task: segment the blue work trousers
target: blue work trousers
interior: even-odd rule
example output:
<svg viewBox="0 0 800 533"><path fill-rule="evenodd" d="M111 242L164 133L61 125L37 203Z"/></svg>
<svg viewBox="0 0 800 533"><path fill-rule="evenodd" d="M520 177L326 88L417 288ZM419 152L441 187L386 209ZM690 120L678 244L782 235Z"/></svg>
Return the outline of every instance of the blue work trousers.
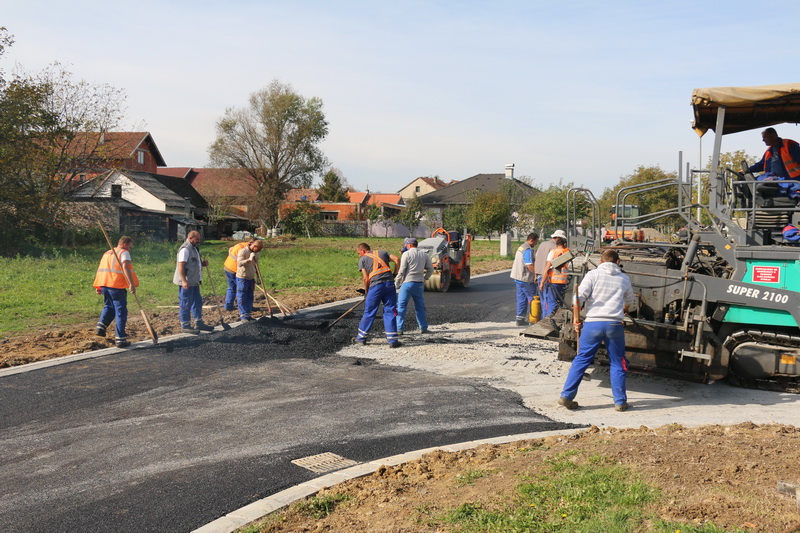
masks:
<svg viewBox="0 0 800 533"><path fill-rule="evenodd" d="M409 300L413 298L416 320L421 331L427 331L428 325L426 311L423 294L424 292L424 282L404 282L401 286L398 296L397 303L397 320L396 318L397 331L402 332L404 327L405 316Z"/></svg>
<svg viewBox="0 0 800 533"><path fill-rule="evenodd" d="M116 320L115 329L115 333L116 341L126 341L127 338L125 330L128 316L127 307L127 289L117 288L101 287L101 293L104 299L104 305L97 325L105 329L109 326L112 320Z"/></svg>
<svg viewBox="0 0 800 533"><path fill-rule="evenodd" d="M183 287L179 285L179 316L181 327L187 328L191 327L191 318L194 318L196 324L203 324L202 315L202 299L199 286L191 286L187 289L183 289Z"/></svg>
<svg viewBox="0 0 800 533"><path fill-rule="evenodd" d="M625 356L625 341L623 324L619 321L595 321L584 323L580 335L578 352L571 365L561 396L569 400L573 400L577 394L579 386L588 367L592 363L601 343L605 345L610 363L610 377L612 393L615 404L619 405L627 402L626 387L626 377L628 366Z"/></svg>
<svg viewBox="0 0 800 533"><path fill-rule="evenodd" d="M373 325L378 310L382 302L383 305L383 319L387 342L391 345L398 342L398 336L396 324L396 312L397 295L393 281L377 282L370 286L366 295L365 308L364 314L359 324L357 338L358 342L364 342L369 332Z"/></svg>
<svg viewBox="0 0 800 533"><path fill-rule="evenodd" d="M225 300L225 310L229 311L235 309L236 293L237 293L236 274L235 273L224 270L225 275L227 280L227 288Z"/></svg>
<svg viewBox="0 0 800 533"><path fill-rule="evenodd" d="M545 281L542 293L542 313L545 318L554 314L563 304L563 300L567 286L566 284L555 284Z"/></svg>
<svg viewBox="0 0 800 533"><path fill-rule="evenodd" d="M251 317L253 307L254 297L255 280L253 279L236 278L236 295L238 302L238 308L241 318Z"/></svg>
<svg viewBox="0 0 800 533"><path fill-rule="evenodd" d="M526 282L515 280L516 290L516 319L528 319L529 313L530 303L537 294L538 292L535 283L531 282Z"/></svg>

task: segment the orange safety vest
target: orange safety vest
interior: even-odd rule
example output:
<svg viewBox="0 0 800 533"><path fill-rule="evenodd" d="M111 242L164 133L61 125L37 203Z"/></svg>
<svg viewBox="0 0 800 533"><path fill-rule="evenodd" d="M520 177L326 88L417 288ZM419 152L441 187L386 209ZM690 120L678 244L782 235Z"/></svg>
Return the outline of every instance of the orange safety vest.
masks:
<svg viewBox="0 0 800 533"><path fill-rule="evenodd" d="M780 157L791 179L796 179L800 178L800 164L792 159L789 150L789 146L793 143L798 144L793 141L786 139L782 139L782 144L779 150ZM769 147L765 153L764 158L764 172L768 171L767 165L772 156L772 147Z"/></svg>
<svg viewBox="0 0 800 533"><path fill-rule="evenodd" d="M568 281L567 269L567 265L565 264L558 269L556 269L551 267L549 274L549 282L552 284L566 284ZM565 253L570 250L566 248L562 250L556 249L553 252L553 259L554 259Z"/></svg>
<svg viewBox="0 0 800 533"><path fill-rule="evenodd" d="M231 272L235 273L238 267L237 260L238 252L242 250L245 247L249 245L249 242L244 242L235 245L229 248L228 252L228 256L225 261L224 268Z"/></svg>
<svg viewBox="0 0 800 533"><path fill-rule="evenodd" d="M93 286L98 289L102 287L125 289L130 288L126 279L121 266L115 256L114 251L108 250L102 257L97 271ZM139 287L139 281L131 263L131 270L134 287ZM118 255L125 251L121 248L115 248Z"/></svg>
<svg viewBox="0 0 800 533"><path fill-rule="evenodd" d="M390 268L385 262L381 260L378 254L370 252L365 254L367 256L373 259L372 266L372 270L369 274L368 278L371 280L374 276L387 272L391 272Z"/></svg>

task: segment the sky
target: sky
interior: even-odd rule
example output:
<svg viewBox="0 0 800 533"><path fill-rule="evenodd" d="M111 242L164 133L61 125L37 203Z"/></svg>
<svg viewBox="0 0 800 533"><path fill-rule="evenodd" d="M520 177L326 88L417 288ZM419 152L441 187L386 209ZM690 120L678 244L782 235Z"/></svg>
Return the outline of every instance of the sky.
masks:
<svg viewBox="0 0 800 533"><path fill-rule="evenodd" d="M767 13L757 3L740 1L537 1L402 1L140 0L136 2L0 0L0 22L14 37L15 43L0 60L0 67L8 73L17 68L36 73L56 61L73 73L73 79L118 87L126 93L126 120L120 130L149 131L169 167L209 167L208 148L215 138L215 125L228 108L245 108L249 95L279 79L305 98L320 97L330 130L320 148L354 189L395 193L420 175L461 180L480 173L502 173L506 164L515 164L515 177L527 177L539 188L562 182L590 188L597 196L641 166L659 166L668 173L706 164L714 143L710 133L701 141L691 128L691 96L693 88L780 84L800 81L787 72L799 40L792 21L800 20L800 1L772 0ZM725 136L722 151L744 150L757 158L765 151L758 130ZM779 135L800 140L796 125L778 126ZM781 21L787 21L785 34L780 36Z"/></svg>

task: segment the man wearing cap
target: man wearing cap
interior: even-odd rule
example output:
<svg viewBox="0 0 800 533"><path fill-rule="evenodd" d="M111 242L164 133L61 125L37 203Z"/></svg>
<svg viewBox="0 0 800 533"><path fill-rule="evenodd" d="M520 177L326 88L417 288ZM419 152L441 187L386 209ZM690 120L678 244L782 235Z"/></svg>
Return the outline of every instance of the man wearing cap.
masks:
<svg viewBox="0 0 800 533"><path fill-rule="evenodd" d="M400 265L395 280L395 286L399 291L397 306L397 317L396 322L398 333L402 335L406 310L409 299L413 298L416 318L421 333L428 333L428 325L425 305L423 296L424 290L424 281L430 278L433 272L433 265L430 256L418 249L418 243L416 238L410 237L405 239L404 246L405 251L400 258Z"/></svg>
<svg viewBox="0 0 800 533"><path fill-rule="evenodd" d="M536 291L534 261L534 247L538 241L538 233L531 233L527 235L526 240L517 250L511 272L510 277L515 280L516 290L516 326L525 326L529 325L529 320L528 316L530 303L536 295Z"/></svg>
<svg viewBox="0 0 800 533"><path fill-rule="evenodd" d="M566 239L566 235L564 231L559 229L552 234L550 240L541 243L536 250L534 269L536 276L535 282L537 286L541 285L542 278L545 273L545 267L548 255L552 251L557 247L556 238L559 237ZM539 319L543 319L544 306L541 306Z"/></svg>

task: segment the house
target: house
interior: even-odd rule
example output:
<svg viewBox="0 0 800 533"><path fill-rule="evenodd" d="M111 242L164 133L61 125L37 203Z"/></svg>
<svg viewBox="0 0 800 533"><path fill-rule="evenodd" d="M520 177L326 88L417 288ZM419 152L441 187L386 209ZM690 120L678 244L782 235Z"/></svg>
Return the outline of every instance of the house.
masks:
<svg viewBox="0 0 800 533"><path fill-rule="evenodd" d="M201 195L187 182L181 178L128 170L112 170L80 185L70 192L65 206L70 214L73 225L93 228L99 221L107 228L124 233L147 234L155 239L183 240L189 231L197 230L204 234L206 223L203 219L208 215L209 205Z"/></svg>
<svg viewBox="0 0 800 533"><path fill-rule="evenodd" d="M320 207L323 220L328 221L349 221L366 220L369 215L369 206L374 205L379 207L383 216L390 217L404 209L404 199L397 193L377 193L348 191L348 202L327 202L319 200L318 190L314 189L292 189L286 193L285 200L281 205L281 212L285 213L292 209L295 204L302 201L312 202Z"/></svg>
<svg viewBox="0 0 800 533"><path fill-rule="evenodd" d="M410 183L398 191L398 194L405 200L411 199L414 195L419 196L441 189L448 185L456 182L456 180L446 183L437 176L433 177L419 177L415 179Z"/></svg>
<svg viewBox="0 0 800 533"><path fill-rule="evenodd" d="M65 178L68 182L66 189L72 189L110 170L122 169L142 172L155 173L158 167L167 165L149 132L80 132L63 148L68 159Z"/></svg>
<svg viewBox="0 0 800 533"><path fill-rule="evenodd" d="M509 172L492 174L478 174L469 178L453 183L435 191L419 196L424 208L437 212L440 220L445 209L454 206L470 206L475 195L484 192L493 192L502 191L504 186L510 184L524 192L529 193L535 190L525 183L513 178L513 170L509 176Z"/></svg>

